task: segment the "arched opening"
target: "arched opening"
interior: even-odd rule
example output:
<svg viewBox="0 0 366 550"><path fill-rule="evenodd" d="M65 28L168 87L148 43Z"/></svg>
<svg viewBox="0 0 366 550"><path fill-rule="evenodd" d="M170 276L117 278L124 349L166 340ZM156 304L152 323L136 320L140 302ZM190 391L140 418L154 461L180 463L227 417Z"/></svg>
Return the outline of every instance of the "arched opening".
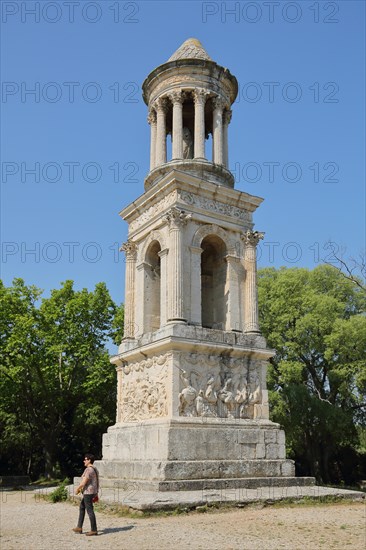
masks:
<svg viewBox="0 0 366 550"><path fill-rule="evenodd" d="M201 247L203 251L201 255L201 297L202 319L202 327L213 328L224 330L226 321L226 312L227 308L225 292L227 269L225 258L227 252L225 243L222 239L215 235L209 235L202 240Z"/></svg>
<svg viewBox="0 0 366 550"><path fill-rule="evenodd" d="M160 265L160 259L159 252L162 250L158 241L153 241L147 250L145 262L145 290L144 294L145 298L144 303L140 306L144 308L144 332L151 332L160 329L160 318L161 314L160 309L161 280Z"/></svg>

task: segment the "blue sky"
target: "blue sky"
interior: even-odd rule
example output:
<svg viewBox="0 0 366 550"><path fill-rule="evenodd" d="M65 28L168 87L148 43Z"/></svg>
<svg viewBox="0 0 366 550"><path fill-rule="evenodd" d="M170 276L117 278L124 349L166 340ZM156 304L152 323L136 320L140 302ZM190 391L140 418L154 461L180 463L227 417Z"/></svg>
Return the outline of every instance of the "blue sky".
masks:
<svg viewBox="0 0 366 550"><path fill-rule="evenodd" d="M364 129L365 63L364 1L310 2L154 2L84 1L22 2L2 0L2 92L1 177L2 219L2 277L8 285L16 275L48 292L67 279L74 279L77 288L93 288L98 281L105 281L115 301L121 302L124 294L124 259L117 249L126 238L127 226L117 213L143 192L143 181L149 169L149 127L146 120L147 110L141 96L141 84L150 71L166 61L188 37L198 37L213 60L229 68L239 81L239 97L234 106L229 132L230 167L236 175L236 188L266 199L255 215L255 228L267 234L261 247L259 265L313 267L329 255L326 244L330 239L346 257L359 255L365 247L365 136Z"/></svg>

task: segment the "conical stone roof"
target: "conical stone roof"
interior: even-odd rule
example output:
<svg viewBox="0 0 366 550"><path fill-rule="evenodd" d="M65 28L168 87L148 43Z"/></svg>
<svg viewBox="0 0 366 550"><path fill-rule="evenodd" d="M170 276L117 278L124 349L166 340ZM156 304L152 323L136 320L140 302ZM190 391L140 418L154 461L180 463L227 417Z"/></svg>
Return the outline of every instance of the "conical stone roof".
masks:
<svg viewBox="0 0 366 550"><path fill-rule="evenodd" d="M168 62L177 60L182 59L199 59L212 61L212 60L203 47L199 40L194 38L189 38L181 45L169 59Z"/></svg>

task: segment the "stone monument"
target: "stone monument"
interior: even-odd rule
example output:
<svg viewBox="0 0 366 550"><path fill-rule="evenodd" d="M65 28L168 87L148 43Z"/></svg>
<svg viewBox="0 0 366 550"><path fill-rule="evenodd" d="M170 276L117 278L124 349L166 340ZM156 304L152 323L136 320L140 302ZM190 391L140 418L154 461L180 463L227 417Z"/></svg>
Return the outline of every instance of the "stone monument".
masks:
<svg viewBox="0 0 366 550"><path fill-rule="evenodd" d="M125 304L125 332L118 354L111 359L118 372L117 421L103 437L103 458L98 464L102 485L114 486L127 480L135 482L144 489L168 491L214 488L224 481L226 487L253 487L294 483L294 463L285 457L285 435L278 425L269 420L266 380L267 362L275 354L267 345L258 325L256 246L264 234L253 229L253 213L264 199L234 189L234 178L228 167L228 129L238 88L237 80L228 70L214 63L197 39L189 39L163 64L150 73L143 84L143 97L149 109L148 120L151 129L150 170L145 180L145 192L119 214L128 224L128 239L122 247L126 255ZM167 135L172 141L172 158L167 158ZM212 138L212 151L208 156L206 140Z"/></svg>

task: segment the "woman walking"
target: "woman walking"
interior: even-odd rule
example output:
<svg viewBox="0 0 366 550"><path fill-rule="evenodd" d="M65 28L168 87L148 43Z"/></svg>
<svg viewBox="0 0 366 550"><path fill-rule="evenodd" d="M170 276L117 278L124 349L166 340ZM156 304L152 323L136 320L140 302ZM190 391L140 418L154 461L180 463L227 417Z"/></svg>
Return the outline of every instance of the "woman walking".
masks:
<svg viewBox="0 0 366 550"><path fill-rule="evenodd" d="M84 533L88 536L94 536L98 535L95 515L93 505L93 501L98 494L99 486L99 479L98 470L93 465L95 459L93 454L87 453L84 459L85 470L83 472L80 484L76 490L76 494L82 493L83 495L80 505L79 512L79 518L77 527L73 528L73 532L81 534L86 510L90 519L91 529L88 533Z"/></svg>

